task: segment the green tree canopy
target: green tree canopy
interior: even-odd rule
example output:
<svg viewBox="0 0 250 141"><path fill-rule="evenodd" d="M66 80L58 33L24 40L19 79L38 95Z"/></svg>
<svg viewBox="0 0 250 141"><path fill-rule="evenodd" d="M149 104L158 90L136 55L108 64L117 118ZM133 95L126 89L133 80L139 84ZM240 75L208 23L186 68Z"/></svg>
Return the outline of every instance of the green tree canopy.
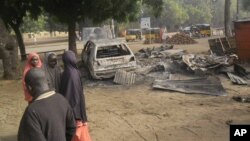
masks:
<svg viewBox="0 0 250 141"><path fill-rule="evenodd" d="M242 0L243 9L247 11L250 11L250 1L248 0Z"/></svg>
<svg viewBox="0 0 250 141"><path fill-rule="evenodd" d="M41 15L36 19L38 20L36 20L32 18L31 18L30 14L27 14L26 18L25 16L23 20L24 21L22 25L21 26L21 31L24 32L36 32L43 31L45 29L45 25L48 18L49 17L44 16L46 15Z"/></svg>

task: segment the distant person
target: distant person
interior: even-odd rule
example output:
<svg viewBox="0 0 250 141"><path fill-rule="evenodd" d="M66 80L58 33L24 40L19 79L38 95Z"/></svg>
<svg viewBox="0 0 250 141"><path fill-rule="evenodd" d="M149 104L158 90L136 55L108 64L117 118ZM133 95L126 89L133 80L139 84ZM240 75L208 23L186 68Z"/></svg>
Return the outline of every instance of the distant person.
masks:
<svg viewBox="0 0 250 141"><path fill-rule="evenodd" d="M40 68L42 67L42 63L40 58L38 54L36 53L30 53L28 56L27 62L26 62L23 74L22 79L23 88L25 96L25 100L29 102L32 101L32 97L27 89L26 85L24 80L27 72L32 68L36 68L34 67Z"/></svg>
<svg viewBox="0 0 250 141"><path fill-rule="evenodd" d="M28 87L28 89L33 97L33 99L26 109L21 120L18 132L18 141L71 141L73 136L75 132L75 123L72 109L65 98L59 94L49 88L46 80L44 71L39 68L34 68L27 72L25 79L26 84Z"/></svg>
<svg viewBox="0 0 250 141"><path fill-rule="evenodd" d="M76 64L77 62L76 57L74 52L70 51L66 51L63 55L62 57L64 65L64 71L62 75L60 90L59 92L67 99L73 110L74 115L76 124L77 127L75 136L74 136L72 141L89 141L91 140L89 134L87 124L87 117L85 103L85 99L83 91L83 85L81 79L80 73L78 69Z"/></svg>
<svg viewBox="0 0 250 141"><path fill-rule="evenodd" d="M35 46L37 43L37 39L35 35L36 34L32 34L32 36Z"/></svg>
<svg viewBox="0 0 250 141"><path fill-rule="evenodd" d="M50 53L46 53L44 58L43 65L43 69L45 72L46 78L48 82L50 88L55 89L56 92L59 92L59 90L61 79L61 71L62 73L60 66L58 64L57 55L53 52L48 52Z"/></svg>

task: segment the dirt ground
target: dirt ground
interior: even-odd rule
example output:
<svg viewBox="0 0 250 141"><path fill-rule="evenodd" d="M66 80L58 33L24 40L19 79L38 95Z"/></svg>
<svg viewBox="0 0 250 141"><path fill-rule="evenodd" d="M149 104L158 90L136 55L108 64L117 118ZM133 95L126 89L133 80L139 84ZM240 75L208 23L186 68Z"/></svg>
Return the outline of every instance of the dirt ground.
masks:
<svg viewBox="0 0 250 141"><path fill-rule="evenodd" d="M221 82L229 95L220 97L197 94L185 94L176 92L153 90L151 84L148 82L131 86L109 85L97 85L100 83L85 86L84 92L85 92L90 132L93 141L123 141L127 140L134 141L179 141L183 140L190 141L229 141L229 124L233 123L237 124L241 123L250 124L250 104L246 103L239 103L232 100L233 96L249 95L249 87L234 85L224 76L220 76ZM16 81L6 81L0 80L0 141L16 141L16 137L20 119L27 104L24 100L23 93L20 80ZM200 39L198 44L192 45L183 45L175 46L175 48L183 48L193 53L205 52L209 49L207 39ZM137 42L136 44L130 45L132 50L136 51L142 47L148 47ZM149 46L160 46L155 44Z"/></svg>

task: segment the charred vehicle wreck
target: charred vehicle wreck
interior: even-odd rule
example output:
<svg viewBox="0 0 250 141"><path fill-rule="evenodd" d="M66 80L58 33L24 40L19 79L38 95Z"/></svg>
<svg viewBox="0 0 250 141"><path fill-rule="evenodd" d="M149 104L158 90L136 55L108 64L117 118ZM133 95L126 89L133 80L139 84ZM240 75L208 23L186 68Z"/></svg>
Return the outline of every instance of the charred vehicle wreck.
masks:
<svg viewBox="0 0 250 141"><path fill-rule="evenodd" d="M113 78L117 70L127 70L125 71L134 70L136 67L136 59L133 53L127 45L127 44L117 40L113 40L109 39L110 40L104 40L90 41L86 42L82 51L81 57L83 62L83 64L86 69L91 77L91 78L96 79Z"/></svg>

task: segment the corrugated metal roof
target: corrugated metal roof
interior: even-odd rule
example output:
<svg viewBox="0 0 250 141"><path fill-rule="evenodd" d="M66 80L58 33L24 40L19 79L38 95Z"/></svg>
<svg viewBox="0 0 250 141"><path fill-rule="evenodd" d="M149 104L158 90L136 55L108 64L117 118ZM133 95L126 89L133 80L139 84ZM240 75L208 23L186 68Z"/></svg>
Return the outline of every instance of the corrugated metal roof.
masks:
<svg viewBox="0 0 250 141"><path fill-rule="evenodd" d="M123 70L118 70L115 75L114 82L118 84L126 85L130 85L135 83L136 75L135 73L131 72L127 72Z"/></svg>

